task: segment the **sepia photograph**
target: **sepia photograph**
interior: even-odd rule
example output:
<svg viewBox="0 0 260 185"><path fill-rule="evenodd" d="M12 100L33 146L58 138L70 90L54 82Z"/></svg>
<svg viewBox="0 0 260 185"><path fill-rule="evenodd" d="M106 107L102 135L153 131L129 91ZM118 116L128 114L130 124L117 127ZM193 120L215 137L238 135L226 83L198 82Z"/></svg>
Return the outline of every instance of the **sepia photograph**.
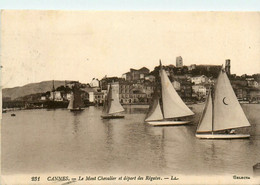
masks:
<svg viewBox="0 0 260 185"><path fill-rule="evenodd" d="M103 11L39 10L1 10L1 40L0 44L1 58L1 181L1 185L56 184L237 184L260 184L260 19L260 12L152 11Z"/></svg>

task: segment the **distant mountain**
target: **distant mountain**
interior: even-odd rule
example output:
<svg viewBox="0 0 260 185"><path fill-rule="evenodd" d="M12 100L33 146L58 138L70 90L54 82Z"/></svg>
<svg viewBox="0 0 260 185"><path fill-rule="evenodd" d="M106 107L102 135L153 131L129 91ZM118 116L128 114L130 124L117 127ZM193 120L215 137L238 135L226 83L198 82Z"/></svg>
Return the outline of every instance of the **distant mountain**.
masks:
<svg viewBox="0 0 260 185"><path fill-rule="evenodd" d="M14 100L17 98L32 94L40 93L44 93L48 91L51 91L53 86L53 81L45 81L37 83L32 83L22 86L23 87L6 88L2 90L2 94L3 98L7 98L8 97L12 99L10 100ZM54 81L54 84L55 88L56 88L63 85L63 86L65 85L65 81Z"/></svg>

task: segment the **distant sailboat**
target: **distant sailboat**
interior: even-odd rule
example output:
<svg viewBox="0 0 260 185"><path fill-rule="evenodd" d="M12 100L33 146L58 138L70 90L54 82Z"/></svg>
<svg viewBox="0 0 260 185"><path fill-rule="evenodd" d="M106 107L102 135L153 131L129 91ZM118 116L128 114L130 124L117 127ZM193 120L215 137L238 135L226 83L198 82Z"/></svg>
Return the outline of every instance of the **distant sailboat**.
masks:
<svg viewBox="0 0 260 185"><path fill-rule="evenodd" d="M104 119L114 119L125 118L123 117L125 116L116 114L124 111L124 109L120 103L119 100L119 84L117 83L113 83L109 85L108 93L105 100L104 105L103 111L105 115L100 116Z"/></svg>
<svg viewBox="0 0 260 185"><path fill-rule="evenodd" d="M154 100L149 112L145 121L152 125L158 126L169 125L181 125L189 123L190 121L186 119L185 121L185 118L194 114L186 105L175 90L168 77L165 71L162 67L161 64L161 60L160 63L160 80L161 83L160 96L157 88L155 89L154 94L153 100ZM160 99L162 103L162 109L160 104Z"/></svg>
<svg viewBox="0 0 260 185"><path fill-rule="evenodd" d="M247 138L251 136L248 134L235 134L233 129L243 127L249 127L250 125L239 103L235 94L228 78L225 71L221 70L216 83L215 90L209 92L208 96L203 113L200 120L196 133L196 137L200 138L211 139L228 139L243 138ZM224 131L226 133L220 133Z"/></svg>
<svg viewBox="0 0 260 185"><path fill-rule="evenodd" d="M81 98L81 95L80 90L77 84L76 83L73 87L70 101L68 107L69 110L72 111L80 111L85 110L83 109L84 105L84 104Z"/></svg>

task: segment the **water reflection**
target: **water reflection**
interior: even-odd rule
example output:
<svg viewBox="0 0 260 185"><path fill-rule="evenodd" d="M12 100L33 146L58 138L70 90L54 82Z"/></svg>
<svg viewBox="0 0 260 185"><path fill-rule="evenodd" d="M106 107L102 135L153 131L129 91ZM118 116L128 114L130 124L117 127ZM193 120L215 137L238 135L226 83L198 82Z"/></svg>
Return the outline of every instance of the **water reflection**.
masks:
<svg viewBox="0 0 260 185"><path fill-rule="evenodd" d="M107 120L103 122L105 126L105 130L106 138L105 140L106 144L106 148L109 152L111 154L113 150L113 124L108 121L110 120Z"/></svg>
<svg viewBox="0 0 260 185"><path fill-rule="evenodd" d="M146 114L148 111L148 109L140 108L136 108L126 107L125 109L125 113L128 114Z"/></svg>
<svg viewBox="0 0 260 185"><path fill-rule="evenodd" d="M155 156L157 156L157 161L156 162L158 166L158 168L160 168L163 170L159 173L161 174L165 174L164 168L166 167L166 162L164 154L165 154L165 128L163 127L156 127L146 126L146 132L148 137L149 135L149 140L151 141L150 150L154 152Z"/></svg>
<svg viewBox="0 0 260 185"><path fill-rule="evenodd" d="M82 112L71 112L73 116L72 118L73 120L72 124L73 122L73 130L75 135L77 135L78 130L78 126L80 123L79 117L81 113Z"/></svg>
<svg viewBox="0 0 260 185"><path fill-rule="evenodd" d="M7 114L3 114L2 135L2 172L4 173L61 172L104 174L110 173L115 174L149 174L160 175L185 174L189 175L194 174L209 174L238 173L247 174L252 172L252 165L259 162L260 156L259 149L260 143L258 122L251 122L256 126L252 130L252 137L248 140L203 140L195 138L196 123L186 126L154 127L144 122L144 120L147 109L127 109L123 114L126 119L120 119L102 120L100 116L102 115L102 107L90 107L81 112L72 112L60 109L53 111L40 110L18 111L16 117L12 117ZM258 116L249 120L260 120L259 114L253 114Z"/></svg>

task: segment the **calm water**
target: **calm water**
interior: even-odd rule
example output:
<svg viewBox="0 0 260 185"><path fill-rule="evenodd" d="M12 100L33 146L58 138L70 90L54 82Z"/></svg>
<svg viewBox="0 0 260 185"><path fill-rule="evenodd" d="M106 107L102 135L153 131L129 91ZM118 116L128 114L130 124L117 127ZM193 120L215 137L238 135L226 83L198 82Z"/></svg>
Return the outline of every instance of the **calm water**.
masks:
<svg viewBox="0 0 260 185"><path fill-rule="evenodd" d="M100 116L102 113L101 108L93 107L86 108L83 112L77 113L70 112L66 109L52 110L24 110L15 112L16 117L11 117L11 112L3 114L2 127L2 174L33 173L48 173L57 172L95 174L105 174L109 173L114 174L154 174L158 175L177 174L244 174L252 175L252 167L255 163L260 162L260 105L243 105L243 108L252 126L250 131L252 138L244 140L199 140L194 136L200 112L201 112L203 105L193 105L193 110L198 114L194 118L194 123L188 126L166 127L153 127L143 122L147 109L133 109L128 108L124 114L126 119L110 120L101 120Z"/></svg>

